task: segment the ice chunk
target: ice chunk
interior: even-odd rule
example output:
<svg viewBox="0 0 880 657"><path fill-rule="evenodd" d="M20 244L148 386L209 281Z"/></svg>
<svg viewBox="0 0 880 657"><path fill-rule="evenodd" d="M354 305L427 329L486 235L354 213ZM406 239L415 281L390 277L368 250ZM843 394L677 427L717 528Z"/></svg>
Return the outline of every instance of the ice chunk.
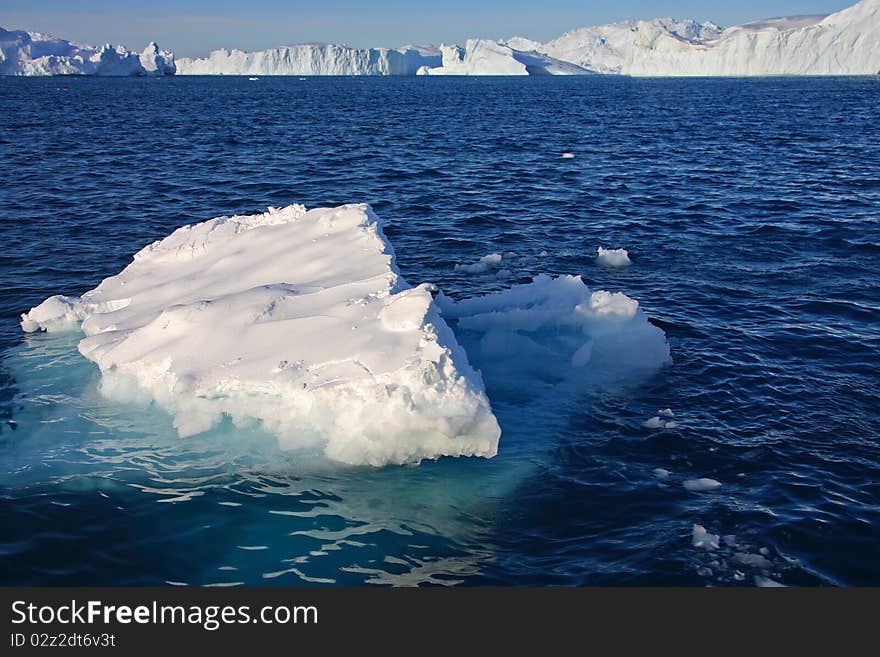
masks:
<svg viewBox="0 0 880 657"><path fill-rule="evenodd" d="M661 416L670 418L674 417L674 413L673 412L670 408L666 408L666 409L661 410L657 413Z"/></svg>
<svg viewBox="0 0 880 657"><path fill-rule="evenodd" d="M626 249L606 249L601 246L597 248L597 262L602 265L608 267L617 268L629 266L631 262Z"/></svg>
<svg viewBox="0 0 880 657"><path fill-rule="evenodd" d="M474 263L470 264L455 264L455 271L470 273L482 273L501 265L503 257L500 253L492 253L482 257Z"/></svg>
<svg viewBox="0 0 880 657"><path fill-rule="evenodd" d="M570 152L563 152L561 156L562 159L571 159L575 158L575 154Z"/></svg>
<svg viewBox="0 0 880 657"><path fill-rule="evenodd" d="M704 527L698 524L694 524L692 528L692 543L694 547L707 549L708 550L714 550L719 549L720 543L720 539L719 535L709 533Z"/></svg>
<svg viewBox="0 0 880 657"><path fill-rule="evenodd" d="M653 474L659 479L663 480L668 479L671 473L669 470L662 468L657 468L653 470Z"/></svg>
<svg viewBox="0 0 880 657"><path fill-rule="evenodd" d="M496 385L511 389L516 395L530 389L535 394L539 386L573 383L582 384L595 380L616 379L636 373L654 370L670 362L669 348L662 330L652 325L634 300L622 294L590 290L578 276L551 277L541 274L530 283L518 285L497 293L456 301L441 295L436 300L446 319L457 324L470 357L479 363L480 367L497 373Z"/></svg>
<svg viewBox="0 0 880 657"><path fill-rule="evenodd" d="M205 58L180 58L177 63L177 75L246 75L250 76L293 75L415 75L420 68L439 66L441 62L440 52L436 48L427 46L406 46L397 49L383 48L359 48L338 44L298 44L257 51L228 50L224 48L213 51Z"/></svg>
<svg viewBox="0 0 880 657"><path fill-rule="evenodd" d="M78 299L54 296L21 317L25 331L68 329L79 319L86 337L79 344L80 352L100 367L105 393L126 389L129 379L171 413L182 437L210 429L224 414L235 419L256 418L288 449L321 445L328 457L351 464L413 463L446 455L491 457L496 453L500 431L483 390L482 381L435 307L429 286L409 287L397 273L392 248L383 235L381 222L367 205L350 205L308 211L298 205L250 216L223 217L183 228L141 250L128 267Z"/></svg>
<svg viewBox="0 0 880 657"><path fill-rule="evenodd" d="M655 416L645 421L643 424L644 427L651 429L664 428L665 424L659 417Z"/></svg>
<svg viewBox="0 0 880 657"><path fill-rule="evenodd" d="M722 486L722 483L714 479L708 478L700 478L696 479L690 479L683 482L683 486L688 490L694 492L700 492L713 490Z"/></svg>
<svg viewBox="0 0 880 657"><path fill-rule="evenodd" d="M755 585L758 587L785 587L785 585L768 577L757 575L754 578Z"/></svg>

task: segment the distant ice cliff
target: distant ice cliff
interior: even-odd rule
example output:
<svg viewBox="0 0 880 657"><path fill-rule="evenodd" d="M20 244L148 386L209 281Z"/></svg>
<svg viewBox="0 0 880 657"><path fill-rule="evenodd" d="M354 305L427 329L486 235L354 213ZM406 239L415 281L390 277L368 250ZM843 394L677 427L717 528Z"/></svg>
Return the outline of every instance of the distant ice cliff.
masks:
<svg viewBox="0 0 880 657"><path fill-rule="evenodd" d="M221 49L204 58L174 60L173 54L160 50L153 42L140 54L108 45L98 48L76 44L37 33L0 30L0 75L94 74L99 75L151 75L176 73L190 75L565 75L592 73L648 76L872 75L880 73L880 0L863 0L829 16L798 16L763 20L725 29L713 23L667 18L625 22L575 29L545 43L518 36L506 40L470 39L464 45L406 46L399 48L358 48L334 44L302 44L251 52Z"/></svg>
<svg viewBox="0 0 880 657"><path fill-rule="evenodd" d="M156 43L151 43L140 53L130 51L123 47L109 44L98 47L79 44L40 33L23 31L11 31L0 28L0 75L33 76L64 75L91 75L114 76L147 75L171 75L175 73L175 63L173 54L159 49Z"/></svg>

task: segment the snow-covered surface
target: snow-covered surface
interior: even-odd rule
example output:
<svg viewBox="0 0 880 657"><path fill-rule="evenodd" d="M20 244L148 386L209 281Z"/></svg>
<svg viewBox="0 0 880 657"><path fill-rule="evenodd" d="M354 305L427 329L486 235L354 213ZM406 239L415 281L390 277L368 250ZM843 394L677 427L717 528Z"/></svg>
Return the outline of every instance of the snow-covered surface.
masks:
<svg viewBox="0 0 880 657"><path fill-rule="evenodd" d="M601 246L597 248L597 262L606 267L619 268L629 266L631 262L626 249L606 249Z"/></svg>
<svg viewBox="0 0 880 657"><path fill-rule="evenodd" d="M91 75L114 76L147 75L170 75L175 73L175 63L173 54L162 50L152 42L140 53L130 51L121 46L106 45L99 47L78 44L37 32L11 31L0 28L0 75L37 76L60 75Z"/></svg>
<svg viewBox="0 0 880 657"><path fill-rule="evenodd" d="M442 65L438 67L424 66L417 72L422 75L470 75L483 76L490 75L513 76L536 75L582 75L590 72L574 64L562 61L535 51L520 51L502 42L485 39L468 39L464 48L456 45L442 45L440 49L442 56Z"/></svg>
<svg viewBox="0 0 880 657"><path fill-rule="evenodd" d="M239 50L215 50L206 58L180 58L177 63L177 75L301 75L314 76L331 75L413 75L423 66L440 66L440 51L424 46L410 46L395 50L386 48L357 48L333 44L302 44L259 51L246 52Z"/></svg>
<svg viewBox="0 0 880 657"><path fill-rule="evenodd" d="M127 399L142 391L172 414L180 436L206 431L228 415L236 423L258 420L288 449L321 447L329 458L352 464L412 463L445 455L493 457L501 432L483 390L482 381L436 308L428 286L409 287L397 272L393 252L377 216L364 204L309 210L300 205L251 216L223 217L183 228L137 252L131 265L79 298L53 296L21 317L24 331L75 329L80 324L86 337L78 344L81 353L100 367L104 394Z"/></svg>

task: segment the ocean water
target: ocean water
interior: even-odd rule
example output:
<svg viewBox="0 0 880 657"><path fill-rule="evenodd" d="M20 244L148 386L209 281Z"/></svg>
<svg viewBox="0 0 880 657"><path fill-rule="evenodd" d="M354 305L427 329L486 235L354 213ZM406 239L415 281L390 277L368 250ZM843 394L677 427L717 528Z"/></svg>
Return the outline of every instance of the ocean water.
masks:
<svg viewBox="0 0 880 657"><path fill-rule="evenodd" d="M0 584L257 585L756 585L880 585L880 376L877 371L880 342L880 79L637 80L599 76L579 79L405 79L338 78L0 79L0 417ZM80 294L125 267L134 252L183 224L297 202L313 207L368 201L383 218L408 281L433 283L455 298L495 291L540 274L580 274L592 288L626 292L667 333L674 364L645 379L549 395L504 371L483 371L503 435L496 459L443 459L413 467L362 468L300 461L256 428L238 430L230 423L181 441L168 416L147 404L111 402L98 394L98 371L76 352L77 334L22 335L17 316L53 293ZM623 271L599 267L594 258L598 246L627 248L634 264ZM505 272L466 273L454 267L503 252ZM717 550L693 545L694 524L719 537ZM669 407L675 426L651 430L643 423ZM722 482L713 490L690 491L683 482L704 477Z"/></svg>

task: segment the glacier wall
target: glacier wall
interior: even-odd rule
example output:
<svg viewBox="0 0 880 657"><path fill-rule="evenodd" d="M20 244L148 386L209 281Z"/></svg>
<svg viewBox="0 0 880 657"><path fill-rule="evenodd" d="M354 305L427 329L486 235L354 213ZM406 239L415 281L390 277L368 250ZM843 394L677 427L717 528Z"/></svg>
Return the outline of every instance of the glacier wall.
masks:
<svg viewBox="0 0 880 657"><path fill-rule="evenodd" d="M413 75L423 66L439 66L441 62L440 52L432 48L405 47L400 49L374 48L365 49L333 44L304 44L259 51L247 52L239 50L215 50L206 58L181 58L177 63L177 75L302 75L309 76L332 75Z"/></svg>

